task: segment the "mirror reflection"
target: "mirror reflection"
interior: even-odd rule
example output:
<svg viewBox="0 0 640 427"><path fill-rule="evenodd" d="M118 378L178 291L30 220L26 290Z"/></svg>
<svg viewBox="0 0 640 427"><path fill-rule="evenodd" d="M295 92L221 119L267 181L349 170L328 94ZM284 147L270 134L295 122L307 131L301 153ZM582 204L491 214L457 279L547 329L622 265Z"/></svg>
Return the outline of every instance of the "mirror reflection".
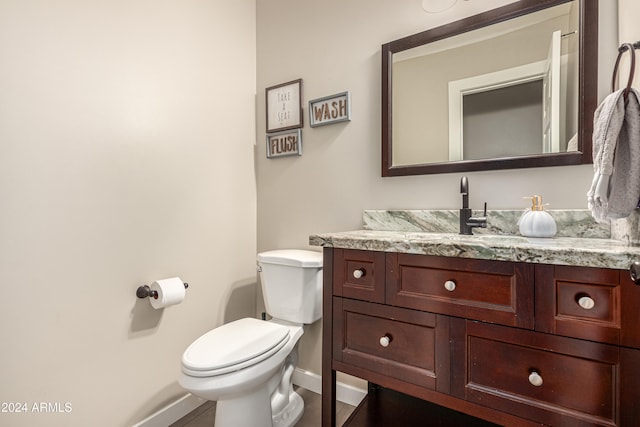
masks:
<svg viewBox="0 0 640 427"><path fill-rule="evenodd" d="M585 133L581 128L592 106L586 104L581 92L595 77L590 70L581 70L584 52L592 56L592 48L584 46L585 40L595 45L597 38L588 39L579 33L587 30L586 25L597 25L597 10L586 10L584 0L559 0L555 1L528 1L528 9L517 10L518 6L504 7L383 45L383 176L394 175L586 163L590 161L590 151L583 157ZM419 167L437 165L435 169L415 169ZM473 31L466 31L465 25L473 26Z"/></svg>
<svg viewBox="0 0 640 427"><path fill-rule="evenodd" d="M567 144L573 139L576 143L578 74L577 47L578 4L574 1L495 25L401 52L393 55L393 107L394 115L393 138L393 165L464 160L470 160L576 150L577 144Z"/></svg>

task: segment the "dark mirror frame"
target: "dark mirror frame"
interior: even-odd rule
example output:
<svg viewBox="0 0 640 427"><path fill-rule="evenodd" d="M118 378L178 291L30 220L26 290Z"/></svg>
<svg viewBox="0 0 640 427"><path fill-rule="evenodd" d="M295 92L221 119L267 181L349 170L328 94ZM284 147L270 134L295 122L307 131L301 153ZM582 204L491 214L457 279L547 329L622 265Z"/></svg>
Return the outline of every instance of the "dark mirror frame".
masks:
<svg viewBox="0 0 640 427"><path fill-rule="evenodd" d="M514 3L479 14L442 26L396 40L382 45L382 177L488 170L509 169L583 164L592 163L592 153L591 142L593 127L593 115L597 106L598 24L598 0L579 0L580 13L579 22L579 82L578 143L579 151L478 160L458 161L411 165L393 166L392 153L392 54L460 34L571 1L572 0L521 0Z"/></svg>

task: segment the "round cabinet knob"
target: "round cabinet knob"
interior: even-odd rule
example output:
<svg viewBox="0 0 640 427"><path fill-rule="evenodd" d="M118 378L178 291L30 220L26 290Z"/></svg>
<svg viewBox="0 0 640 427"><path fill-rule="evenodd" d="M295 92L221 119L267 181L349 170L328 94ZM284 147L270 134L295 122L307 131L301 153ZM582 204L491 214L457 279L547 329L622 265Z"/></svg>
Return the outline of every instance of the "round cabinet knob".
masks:
<svg viewBox="0 0 640 427"><path fill-rule="evenodd" d="M631 264L629 271L630 271L630 276L631 280L637 285L640 285L640 261L636 261Z"/></svg>
<svg viewBox="0 0 640 427"><path fill-rule="evenodd" d="M366 273L364 269L357 269L353 271L353 277L357 279L359 279L363 277Z"/></svg>
<svg viewBox="0 0 640 427"><path fill-rule="evenodd" d="M592 309L595 305L595 301L591 298L587 296L583 296L578 299L578 303L583 309L588 310Z"/></svg>
<svg viewBox="0 0 640 427"><path fill-rule="evenodd" d="M388 335L384 335L386 336L381 337L379 341L380 345L385 348L388 347L391 341L391 337Z"/></svg>
<svg viewBox="0 0 640 427"><path fill-rule="evenodd" d="M543 384L543 380L540 374L536 371L532 371L529 376L528 378L530 383L534 386L538 387L542 385Z"/></svg>
<svg viewBox="0 0 640 427"><path fill-rule="evenodd" d="M456 288L456 284L454 281L450 280L449 280L444 283L444 286L446 290L451 292L455 290Z"/></svg>

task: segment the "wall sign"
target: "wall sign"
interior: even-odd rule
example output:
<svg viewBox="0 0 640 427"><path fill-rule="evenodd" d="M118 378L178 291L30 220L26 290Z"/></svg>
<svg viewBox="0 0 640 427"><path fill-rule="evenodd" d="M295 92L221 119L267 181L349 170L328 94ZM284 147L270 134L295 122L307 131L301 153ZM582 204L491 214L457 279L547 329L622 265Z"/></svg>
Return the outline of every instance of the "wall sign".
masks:
<svg viewBox="0 0 640 427"><path fill-rule="evenodd" d="M266 152L267 158L272 158L290 156L296 155L301 156L302 154L302 133L301 129L295 129L293 130L284 131L267 135L266 144Z"/></svg>
<svg viewBox="0 0 640 427"><path fill-rule="evenodd" d="M347 121L351 121L350 100L349 91L309 101L310 126L313 127Z"/></svg>
<svg viewBox="0 0 640 427"><path fill-rule="evenodd" d="M302 79L298 79L293 81L266 88L266 129L267 133L298 128L302 128L303 124L302 105Z"/></svg>

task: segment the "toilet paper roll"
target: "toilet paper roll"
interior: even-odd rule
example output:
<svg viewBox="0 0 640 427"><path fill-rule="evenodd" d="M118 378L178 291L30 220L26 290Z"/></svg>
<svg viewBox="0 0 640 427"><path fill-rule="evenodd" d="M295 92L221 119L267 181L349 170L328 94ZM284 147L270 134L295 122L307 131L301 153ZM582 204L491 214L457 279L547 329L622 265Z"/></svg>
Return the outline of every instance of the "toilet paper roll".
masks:
<svg viewBox="0 0 640 427"><path fill-rule="evenodd" d="M157 291L158 298L150 297L150 301L153 308L157 309L176 304L182 302L185 296L185 289L184 282L178 277L174 277L155 281L150 287L151 291Z"/></svg>

